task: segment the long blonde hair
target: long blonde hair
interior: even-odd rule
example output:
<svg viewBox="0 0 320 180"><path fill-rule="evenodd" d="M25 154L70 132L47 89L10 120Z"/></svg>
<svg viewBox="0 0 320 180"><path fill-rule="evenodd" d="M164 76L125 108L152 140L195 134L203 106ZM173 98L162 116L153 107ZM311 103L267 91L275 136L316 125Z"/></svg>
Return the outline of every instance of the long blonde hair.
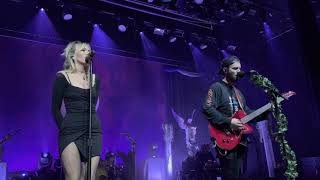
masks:
<svg viewBox="0 0 320 180"><path fill-rule="evenodd" d="M89 47L91 46L87 43L79 41L72 41L74 42L69 42L67 46L65 48L62 54L61 54L65 60L63 65L64 71L71 72L75 72L76 70L75 60L74 59L76 51L77 50L81 49L84 46Z"/></svg>

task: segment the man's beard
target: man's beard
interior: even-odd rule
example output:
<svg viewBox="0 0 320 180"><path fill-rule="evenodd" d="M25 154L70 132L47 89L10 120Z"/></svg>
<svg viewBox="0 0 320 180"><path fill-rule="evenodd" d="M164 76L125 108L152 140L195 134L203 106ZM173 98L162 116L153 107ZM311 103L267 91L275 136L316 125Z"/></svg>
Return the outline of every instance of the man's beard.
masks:
<svg viewBox="0 0 320 180"><path fill-rule="evenodd" d="M229 80L227 81L235 82L239 79L238 78L237 76L232 74L228 74L227 79Z"/></svg>

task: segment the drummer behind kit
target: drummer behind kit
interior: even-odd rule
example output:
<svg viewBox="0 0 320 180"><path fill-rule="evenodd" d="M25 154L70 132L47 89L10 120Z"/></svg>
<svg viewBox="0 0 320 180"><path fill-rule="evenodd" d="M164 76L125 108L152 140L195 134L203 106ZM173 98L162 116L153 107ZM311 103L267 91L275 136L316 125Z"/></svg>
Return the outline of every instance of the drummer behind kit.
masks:
<svg viewBox="0 0 320 180"><path fill-rule="evenodd" d="M14 131L10 133L9 133L1 139L0 140L0 180L6 180L7 178L7 163L3 162L2 162L3 146L4 143L9 140L15 135L19 133L21 130L22 129L18 129Z"/></svg>

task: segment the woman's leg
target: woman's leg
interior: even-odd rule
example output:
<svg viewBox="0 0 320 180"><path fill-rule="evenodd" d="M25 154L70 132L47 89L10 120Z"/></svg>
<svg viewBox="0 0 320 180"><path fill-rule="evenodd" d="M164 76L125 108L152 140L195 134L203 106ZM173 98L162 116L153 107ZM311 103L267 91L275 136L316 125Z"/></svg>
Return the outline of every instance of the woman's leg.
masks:
<svg viewBox="0 0 320 180"><path fill-rule="evenodd" d="M80 178L81 166L80 155L77 147L74 142L71 142L63 151L61 157L64 169L65 176L65 180L79 180Z"/></svg>
<svg viewBox="0 0 320 180"><path fill-rule="evenodd" d="M96 157L92 157L91 160L91 180L95 180L95 177L96 173L100 158L100 156L94 156ZM82 162L82 167L80 180L85 180L86 178L87 166L87 162L83 163Z"/></svg>

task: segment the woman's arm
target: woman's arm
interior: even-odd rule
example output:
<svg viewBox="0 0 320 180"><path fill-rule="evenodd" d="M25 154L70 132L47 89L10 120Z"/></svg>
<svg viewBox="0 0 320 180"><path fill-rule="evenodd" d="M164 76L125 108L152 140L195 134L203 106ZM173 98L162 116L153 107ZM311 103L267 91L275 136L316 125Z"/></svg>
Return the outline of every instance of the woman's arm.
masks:
<svg viewBox="0 0 320 180"><path fill-rule="evenodd" d="M61 106L63 98L65 88L67 84L64 75L59 73L56 78L54 82L52 95L52 99L51 110L55 121L59 129L61 128L61 124L63 120L63 117L60 111Z"/></svg>

